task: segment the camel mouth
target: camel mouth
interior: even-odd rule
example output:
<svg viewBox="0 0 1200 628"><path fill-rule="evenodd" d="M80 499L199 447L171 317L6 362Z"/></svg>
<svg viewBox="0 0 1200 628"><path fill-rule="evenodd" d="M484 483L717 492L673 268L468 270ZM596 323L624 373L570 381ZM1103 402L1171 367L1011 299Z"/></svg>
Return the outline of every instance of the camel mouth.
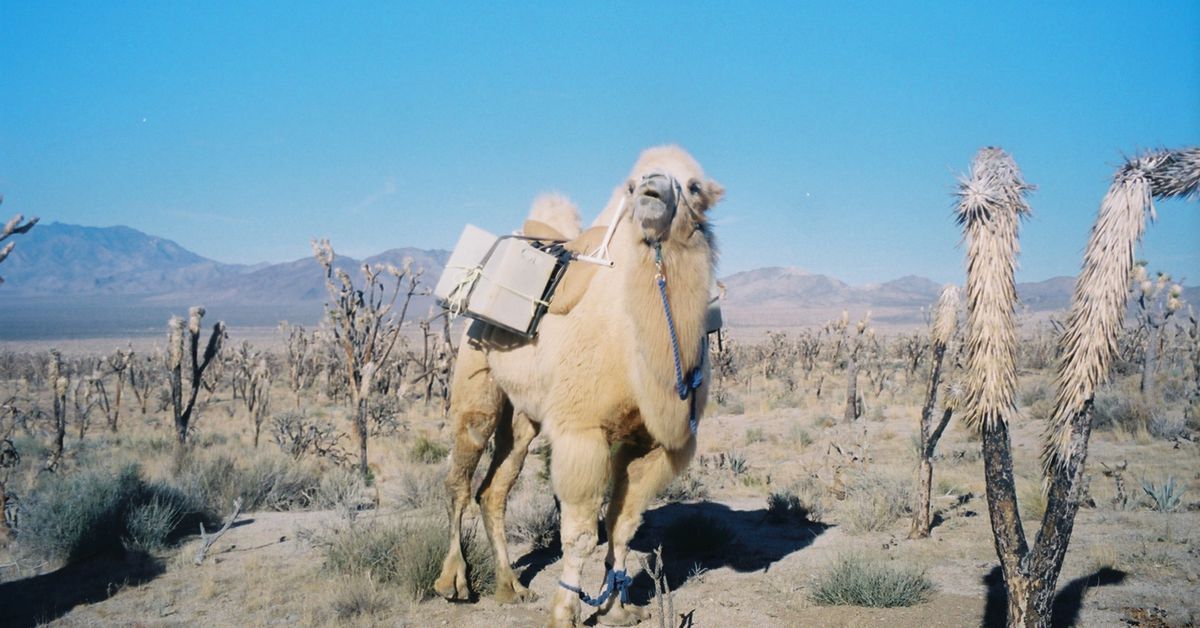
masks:
<svg viewBox="0 0 1200 628"><path fill-rule="evenodd" d="M633 190L633 215L643 232L643 239L649 243L662 241L668 233L676 213L677 201L675 190L677 183L668 175L653 173L643 177Z"/></svg>

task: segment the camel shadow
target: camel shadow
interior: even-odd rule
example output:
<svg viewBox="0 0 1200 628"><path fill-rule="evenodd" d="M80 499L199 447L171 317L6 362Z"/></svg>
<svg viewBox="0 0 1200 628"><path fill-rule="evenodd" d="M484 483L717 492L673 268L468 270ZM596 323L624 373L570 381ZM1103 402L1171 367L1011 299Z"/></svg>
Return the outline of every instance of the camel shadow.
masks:
<svg viewBox="0 0 1200 628"><path fill-rule="evenodd" d="M62 617L77 606L101 602L111 597L126 586L136 586L149 581L165 572L164 564L145 553L130 552L122 556L108 555L95 558L78 564L70 565L49 573L0 584L0 600L4 600L4 611L0 621L2 627L23 627L41 625Z"/></svg>
<svg viewBox="0 0 1200 628"><path fill-rule="evenodd" d="M1125 579L1128 573L1115 569L1104 567L1086 576L1074 579L1058 590L1052 607L1051 626L1077 626L1084 596L1089 588L1121 584ZM1006 626L1008 597L1000 567L996 566L982 579L988 590L982 628L990 628Z"/></svg>
<svg viewBox="0 0 1200 628"><path fill-rule="evenodd" d="M751 510L734 510L723 504L707 502L671 503L646 512L643 524L631 545L632 549L643 552L652 552L661 546L663 565L657 565L650 561L650 568L660 570L671 590L677 590L691 579L702 575L705 571L727 567L742 573L759 571L766 572L778 561L810 545L829 527L823 524L794 519L772 520L766 508ZM653 578L643 570L634 580L630 593L631 600L636 604L647 604L654 592Z"/></svg>
<svg viewBox="0 0 1200 628"><path fill-rule="evenodd" d="M711 502L665 504L645 512L643 522L631 544L632 550L649 553L662 546L664 565L657 565L651 556L651 569L660 570L671 590L676 590L693 578L709 570L727 567L739 572L768 571L772 565L785 557L810 545L828 526L823 524L797 520L771 521L765 508L750 511L734 510L723 504ZM514 563L514 568L521 569L519 579L526 587L543 570L561 558L561 546L557 545L528 552ZM652 577L635 562L627 566L630 572L638 571L630 590L630 599L634 604L643 605L649 602L655 589ZM605 544L604 526L600 525L600 545Z"/></svg>

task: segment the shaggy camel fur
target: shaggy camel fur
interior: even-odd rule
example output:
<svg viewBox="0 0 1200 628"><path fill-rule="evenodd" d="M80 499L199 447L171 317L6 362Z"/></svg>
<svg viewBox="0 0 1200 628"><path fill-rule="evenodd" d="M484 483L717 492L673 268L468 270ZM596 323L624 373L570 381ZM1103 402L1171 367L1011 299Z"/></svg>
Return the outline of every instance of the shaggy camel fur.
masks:
<svg viewBox="0 0 1200 628"><path fill-rule="evenodd" d="M470 480L488 439L495 438L495 453L477 497L496 558L496 597L500 602L527 601L533 597L511 571L503 523L507 496L523 464L528 444L544 428L552 445L551 480L562 509L563 585L556 592L551 607L550 626L572 626L579 618L580 596L566 587L581 588L581 567L598 542L596 521L607 484L612 484L606 521L609 542L605 565L616 574L625 572L629 545L652 498L691 461L696 438L689 426L693 404L696 418L702 414L707 396L707 363L703 355L706 308L717 255L706 213L725 193L721 185L705 178L700 166L682 148L667 146L644 151L626 183L618 187L596 224L605 226L623 202L626 209L608 249L615 267L597 269L585 291L567 314L547 314L534 341L525 341L500 330L474 323L461 346L452 383L451 413L456 437L446 486L450 496L450 548L435 588L445 598L463 600L469 596L460 536L462 514L470 498ZM657 280L655 245L661 246L662 269L678 341L682 373L701 368L705 379L691 400L680 400L670 335ZM600 608L597 620L608 625L630 625L646 617L644 609L628 606L615 593Z"/></svg>

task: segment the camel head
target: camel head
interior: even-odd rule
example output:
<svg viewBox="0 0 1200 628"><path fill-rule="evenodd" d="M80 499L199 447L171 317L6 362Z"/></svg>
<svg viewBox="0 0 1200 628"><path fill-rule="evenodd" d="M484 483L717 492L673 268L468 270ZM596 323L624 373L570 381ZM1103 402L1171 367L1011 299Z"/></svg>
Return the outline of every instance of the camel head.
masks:
<svg viewBox="0 0 1200 628"><path fill-rule="evenodd" d="M723 186L710 179L706 179L700 166L687 152L676 146L663 146L645 150L636 164L626 185L631 218L641 240L646 245L673 243L687 244L693 237L701 237L710 247L712 243L706 215L708 210L720 200L724 193Z"/></svg>

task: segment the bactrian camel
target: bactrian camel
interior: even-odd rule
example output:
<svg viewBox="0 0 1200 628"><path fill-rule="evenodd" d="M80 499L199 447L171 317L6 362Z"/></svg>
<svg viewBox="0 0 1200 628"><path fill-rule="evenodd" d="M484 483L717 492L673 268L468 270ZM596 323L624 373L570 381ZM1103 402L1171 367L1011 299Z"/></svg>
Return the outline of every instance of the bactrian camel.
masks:
<svg viewBox="0 0 1200 628"><path fill-rule="evenodd" d="M543 429L551 444L551 482L561 505L562 573L551 606L550 626L572 626L578 619L585 588L594 594L600 586L612 594L600 605L597 620L608 625L630 625L646 617L645 610L628 604L619 593L629 582L626 574L629 546L648 504L689 462L695 450L695 428L707 400L705 317L717 251L706 212L722 198L724 188L705 177L697 162L681 148L670 146L645 150L625 183L619 186L593 227L566 248L587 253L615 214L623 213L608 247L613 267L592 267L585 291L557 297L530 342L493 327L474 324L462 342L452 381L451 412L455 439L448 478L450 546L435 590L448 599L464 600L469 594L460 537L462 514L471 497L471 479L488 439L495 439L494 457L477 495L485 528L496 555L496 598L501 602L530 601L532 594L516 580L507 551L504 524L507 495L522 467L530 440ZM610 481L611 497L605 519L607 534L606 578L603 584L581 582L581 568L598 543L597 516ZM666 309L659 281L665 280Z"/></svg>

